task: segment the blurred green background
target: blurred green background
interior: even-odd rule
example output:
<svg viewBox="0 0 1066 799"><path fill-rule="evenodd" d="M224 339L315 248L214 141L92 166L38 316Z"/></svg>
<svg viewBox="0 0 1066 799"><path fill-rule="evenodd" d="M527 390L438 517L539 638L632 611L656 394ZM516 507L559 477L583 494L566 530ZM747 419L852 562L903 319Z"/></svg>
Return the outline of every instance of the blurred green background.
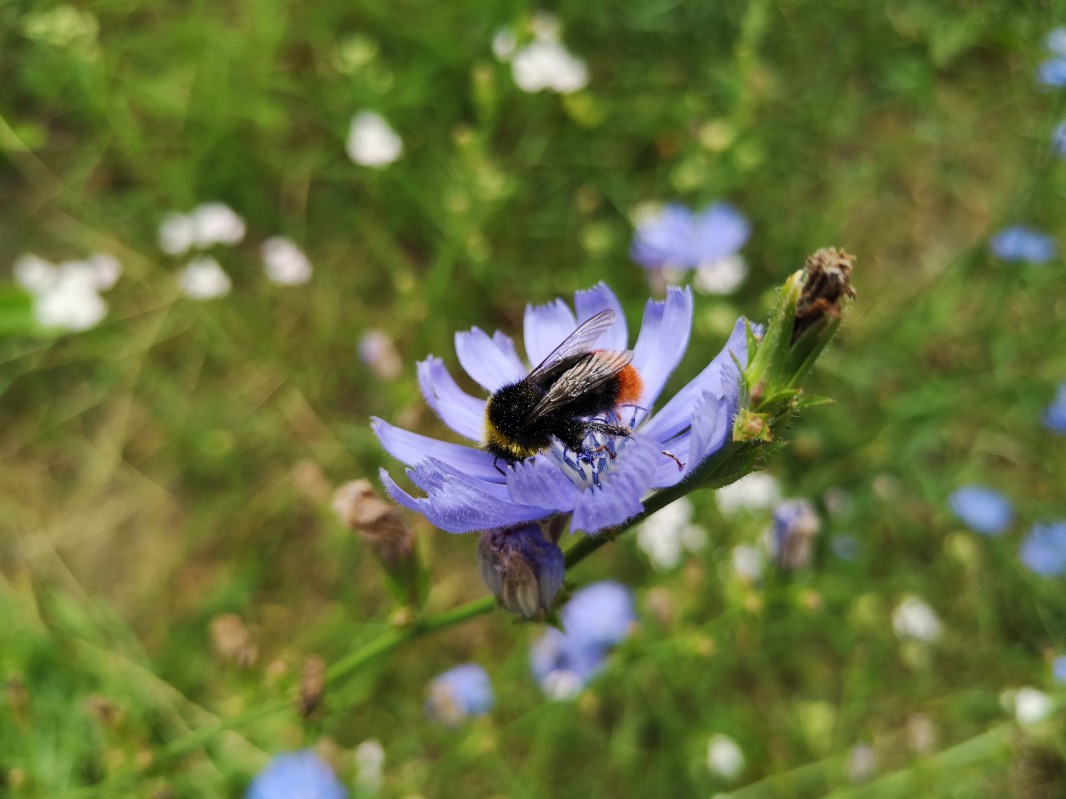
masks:
<svg viewBox="0 0 1066 799"><path fill-rule="evenodd" d="M1066 650L1063 582L1036 577L1018 564L1017 543L1034 520L1066 517L1062 445L1039 422L1066 370L1066 276L1060 259L1044 267L996 261L986 242L1003 225L1024 221L1063 239L1066 165L1048 149L1066 94L1039 90L1033 78L1047 32L1066 18L1059 2L562 2L550 8L488 0L457 3L101 0L80 4L0 3L0 264L30 252L54 262L109 252L124 265L104 322L83 333L50 336L26 329L28 298L10 283L0 299L0 679L0 795L16 797L237 797L271 753L319 744L356 795L501 797L712 796L1066 796L1066 740L1060 718L1018 730L1000 695L1025 684L1054 693L1049 657ZM523 308L605 280L621 297L633 330L649 292L647 275L627 257L636 208L674 199L697 207L723 198L752 221L747 280L732 297L698 295L693 343L672 384L679 387L718 349L737 314L764 319L778 285L818 246L837 245L856 255L858 302L808 388L837 402L803 414L772 471L785 495L812 499L825 525L811 569L746 585L731 572L731 548L760 540L770 510L723 515L709 494L692 498L711 544L675 569L656 571L629 535L570 573L575 585L610 576L636 588L642 625L593 686L573 702L547 702L528 672L528 645L539 631L498 612L412 644L337 687L310 721L278 711L177 754L167 744L291 691L307 654L334 661L387 629L393 608L370 551L329 512L330 487L390 465L366 425L370 414L430 434L448 436L417 393L415 362L433 352L455 368L452 333L475 325L519 335ZM156 232L164 215L215 200L230 204L248 223L242 244L212 251L234 282L230 295L204 303L183 297L175 279L185 261L160 253ZM557 14L565 47L588 63L589 86L571 95L522 92L490 47L496 30L511 25L525 41L534 11ZM492 715L450 730L423 721L423 685L436 673L469 659L489 670L497 696ZM411 517L433 568L429 612L481 596L473 536L448 536ZM965 530L944 506L948 493L968 481L993 485L1014 500L1018 518L1008 536L988 540ZM344 150L353 113L377 110L404 140L403 157L380 170L354 164ZM276 233L292 237L315 266L306 286L275 286L263 276L258 243ZM944 623L939 642L902 641L892 632L891 611L905 595L922 597ZM212 619L239 614L258 648L254 664L242 669L212 647ZM375 328L392 336L404 367L396 380L379 377L358 355L360 337ZM738 741L748 763L733 783L707 769L707 741L718 732ZM356 788L353 748L376 738L387 753L382 785ZM856 785L855 746L873 750L872 782ZM856 559L835 556L829 541L842 534L858 540ZM935 731L925 747L912 741L915 725Z"/></svg>

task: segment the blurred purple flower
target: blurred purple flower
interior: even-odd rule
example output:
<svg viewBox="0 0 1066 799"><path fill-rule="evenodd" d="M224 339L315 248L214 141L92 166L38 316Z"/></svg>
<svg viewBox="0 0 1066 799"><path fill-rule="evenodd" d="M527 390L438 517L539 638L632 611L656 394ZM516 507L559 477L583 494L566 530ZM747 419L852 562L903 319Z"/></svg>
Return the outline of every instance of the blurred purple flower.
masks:
<svg viewBox="0 0 1066 799"><path fill-rule="evenodd" d="M1051 143L1053 152L1062 157L1066 158L1066 122L1061 122L1054 130L1052 134Z"/></svg>
<svg viewBox="0 0 1066 799"><path fill-rule="evenodd" d="M716 203L697 213L679 204L668 204L656 215L638 223L631 249L631 256L634 261L647 268L695 268L726 259L740 250L750 237L751 225L738 210L726 203Z"/></svg>
<svg viewBox="0 0 1066 799"><path fill-rule="evenodd" d="M474 663L467 663L453 668L439 675L430 682L427 689L428 696L425 707L427 716L433 720L450 726L457 724L468 718L485 714L494 706L494 697L490 680L484 669Z"/></svg>
<svg viewBox="0 0 1066 799"><path fill-rule="evenodd" d="M967 485L957 490L950 495L948 502L950 508L957 518L974 531L989 536L999 535L1007 530L1013 519L1013 509L1009 500L997 491L980 485Z"/></svg>
<svg viewBox="0 0 1066 799"><path fill-rule="evenodd" d="M770 541L771 554L780 569L788 571L807 567L811 563L813 539L821 529L821 522L812 504L803 498L781 501L774 509Z"/></svg>
<svg viewBox="0 0 1066 799"><path fill-rule="evenodd" d="M990 240L990 248L997 257L1007 261L1025 261L1043 264L1055 258L1056 247L1053 238L1021 224L1003 229Z"/></svg>
<svg viewBox="0 0 1066 799"><path fill-rule="evenodd" d="M347 799L347 791L338 781L330 767L311 749L278 755L255 779L249 788L245 799Z"/></svg>
<svg viewBox="0 0 1066 799"><path fill-rule="evenodd" d="M1037 78L1039 83L1049 87L1066 87L1066 57L1060 56L1043 62L1037 69Z"/></svg>
<svg viewBox="0 0 1066 799"><path fill-rule="evenodd" d="M451 533L508 528L560 514L572 514L571 529L592 533L621 524L644 510L642 502L650 492L679 484L723 446L730 434L739 399L740 365L748 363L745 321L739 319L725 347L700 374L652 415L650 411L687 347L693 312L691 291L671 288L664 302L648 301L632 362L644 381L641 403L620 420L635 430L629 438L592 433L585 441L588 451L600 453L589 462L576 457L559 442L530 460L499 469L492 454L474 447L444 442L403 430L375 417L371 425L386 451L408 466L407 475L427 496L413 497L398 486L384 469L380 476L394 501L423 515L436 526ZM576 315L561 299L543 306L527 306L524 325L526 353L531 363L538 364L583 321L608 308L617 312L614 324L596 341L599 349L624 350L629 338L618 300L604 284L575 294ZM523 378L529 370L507 335L474 329L455 335L459 364L489 393ZM484 438L485 400L464 393L438 358L432 356L418 365L419 382L427 402L449 427L479 446ZM665 451L672 453L683 465L682 469Z"/></svg>
<svg viewBox="0 0 1066 799"><path fill-rule="evenodd" d="M604 666L610 649L627 638L636 619L632 592L626 587L610 580L592 584L576 592L560 614L563 631L551 627L531 647L531 669L535 678L546 694L555 699L565 699L576 695Z"/></svg>
<svg viewBox="0 0 1066 799"><path fill-rule="evenodd" d="M1038 574L1045 576L1057 576L1066 574L1066 521L1036 523L1021 545L1020 558L1024 565Z"/></svg>
<svg viewBox="0 0 1066 799"><path fill-rule="evenodd" d="M1055 397L1051 404L1046 410L1043 417L1044 425L1053 432L1061 434L1066 434L1066 381L1063 381L1058 387Z"/></svg>
<svg viewBox="0 0 1066 799"><path fill-rule="evenodd" d="M1056 682L1061 683L1066 683L1066 656L1058 656L1053 660L1052 667L1053 676Z"/></svg>

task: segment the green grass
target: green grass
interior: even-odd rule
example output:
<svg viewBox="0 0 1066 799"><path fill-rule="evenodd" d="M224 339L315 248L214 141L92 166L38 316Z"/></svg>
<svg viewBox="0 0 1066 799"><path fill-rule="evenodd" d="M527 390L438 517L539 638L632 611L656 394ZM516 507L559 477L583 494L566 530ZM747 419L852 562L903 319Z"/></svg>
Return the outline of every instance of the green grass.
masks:
<svg viewBox="0 0 1066 799"><path fill-rule="evenodd" d="M1016 549L1032 521L1066 517L1061 443L1039 421L1066 371L1066 276L1061 258L1045 267L997 263L986 242L1002 225L1025 221L1065 240L1066 163L1047 153L1051 128L1066 116L1063 92L1039 92L1033 78L1047 31L1066 18L1061 3L847 2L559 3L565 44L589 63L590 87L571 97L521 93L489 49L493 31L533 9L503 2L174 4L99 0L62 29L41 3L0 6L0 264L31 251L54 262L108 250L125 264L105 321L89 332L57 337L25 335L26 303L0 297L0 679L0 796L237 797L271 754L326 741L343 781L354 786L352 748L375 737L387 752L382 796L566 797L735 794L739 797L1058 796L1066 789L1066 737L1059 717L1032 731L1015 730L999 694L1026 683L1054 693L1048 658L1066 650L1064 585L1023 570ZM642 624L591 688L573 703L546 703L528 672L528 645L539 629L495 612L405 644L335 684L318 715L304 722L286 705L307 654L334 664L389 630L393 606L371 552L333 519L326 499L294 477L312 463L332 485L391 465L366 426L372 414L430 434L445 434L418 393L413 364L430 352L456 367L451 335L472 325L520 333L522 308L605 280L619 293L633 328L648 293L645 274L627 258L634 207L651 200L700 204L723 197L752 219L748 280L733 298L698 297L694 340L672 386L697 372L738 313L764 320L776 286L817 247L836 244L857 255L858 302L807 388L836 402L803 413L771 468L787 495L814 499L826 523L812 570L743 588L730 577L729 549L759 539L767 514L725 520L706 491L693 497L712 544L673 573L656 572L627 536L569 572L575 585L610 576L636 588ZM248 220L246 242L218 256L235 282L231 296L202 304L181 297L173 278L182 261L161 255L154 239L161 216L217 198ZM498 700L492 715L452 730L422 720L423 685L438 672L470 659L490 671ZM448 536L411 517L432 566L431 614L481 598L473 536ZM986 540L962 529L945 508L946 495L966 481L991 484L1013 499L1018 517L1007 537ZM405 140L405 157L381 172L352 165L343 147L351 114L367 106L383 113ZM316 266L306 287L274 288L262 277L257 242L278 232L295 238ZM890 611L906 593L923 597L944 621L943 640L928 648L900 644L891 630ZM229 611L243 618L258 643L259 660L244 671L212 654L210 620ZM396 382L380 381L357 358L359 336L375 326L395 337L405 368ZM718 731L738 740L749 762L737 784L721 782L705 766L707 739ZM858 742L874 745L878 776L901 773L852 792L844 764ZM905 725L918 713L937 727L936 753L920 758L907 747ZM828 540L846 532L862 542L857 561L834 558ZM282 702L285 706L225 732L189 736ZM831 488L848 492L847 510L830 516L823 497Z"/></svg>

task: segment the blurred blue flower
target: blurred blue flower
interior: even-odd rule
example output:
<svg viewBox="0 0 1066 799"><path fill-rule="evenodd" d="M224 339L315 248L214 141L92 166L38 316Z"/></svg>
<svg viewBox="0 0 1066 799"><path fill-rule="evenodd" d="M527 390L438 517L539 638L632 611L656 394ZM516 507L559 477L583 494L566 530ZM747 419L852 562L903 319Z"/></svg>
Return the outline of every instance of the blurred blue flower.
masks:
<svg viewBox="0 0 1066 799"><path fill-rule="evenodd" d="M490 680L484 669L474 663L467 663L453 668L439 675L430 682L427 688L426 713L430 719L449 726L457 724L468 718L485 714L494 706L494 696Z"/></svg>
<svg viewBox="0 0 1066 799"><path fill-rule="evenodd" d="M1057 389L1055 397L1050 406L1046 409L1043 419L1044 425L1053 432L1061 434L1066 434L1066 381L1062 381Z"/></svg>
<svg viewBox="0 0 1066 799"><path fill-rule="evenodd" d="M990 248L997 257L1009 261L1026 261L1036 263L1047 263L1055 257L1056 248L1054 240L1049 236L1022 225L1018 225L1003 229L990 240Z"/></svg>
<svg viewBox="0 0 1066 799"><path fill-rule="evenodd" d="M255 779L246 793L245 799L347 799L347 791L338 781L330 767L311 749L278 755Z"/></svg>
<svg viewBox="0 0 1066 799"><path fill-rule="evenodd" d="M409 467L406 474L427 496L412 496L398 486L384 469L380 475L392 499L424 516L438 528L451 532L509 528L561 514L572 514L571 529L592 533L622 524L643 510L642 500L654 491L678 485L724 445L730 434L739 399L740 366L748 363L745 320L738 320L725 347L704 370L652 415L650 411L687 348L693 312L691 291L670 288L664 301L647 303L642 328L634 346L632 363L644 382L639 405L617 420L635 431L628 437L591 433L584 443L593 456L591 462L577 458L558 441L533 459L500 469L493 455L479 448L485 437L485 400L465 393L446 370L442 360L432 356L418 365L419 382L425 399L447 425L476 445L468 446L445 442L403 430L375 418L371 424L385 450ZM537 365L583 321L608 308L617 313L614 323L596 342L598 349L625 350L628 340L627 327L617 299L604 284L575 294L576 315L561 299L543 306L527 306L524 327L526 355ZM512 340L502 333L489 334L477 328L455 335L459 363L486 391L493 392L526 376L530 368L517 354Z"/></svg>
<svg viewBox="0 0 1066 799"><path fill-rule="evenodd" d="M1053 676L1056 682L1062 683L1066 683L1066 656L1058 656L1053 660L1052 667Z"/></svg>
<svg viewBox="0 0 1066 799"><path fill-rule="evenodd" d="M997 491L980 485L967 485L953 492L948 499L949 508L963 523L976 532L991 536L998 535L1007 530L1013 519L1013 509L1009 500Z"/></svg>
<svg viewBox="0 0 1066 799"><path fill-rule="evenodd" d="M716 203L697 213L679 204L668 204L657 214L638 223L631 249L631 256L634 261L647 268L692 268L712 264L735 254L742 248L750 236L751 227L744 215L728 203Z"/></svg>
<svg viewBox="0 0 1066 799"><path fill-rule="evenodd" d="M1061 56L1044 62L1037 68L1037 78L1040 83L1050 87L1062 87L1066 86L1066 57Z"/></svg>
<svg viewBox="0 0 1066 799"><path fill-rule="evenodd" d="M1036 573L1046 576L1056 576L1066 574L1066 521L1036 523L1021 545L1020 558L1023 564Z"/></svg>
<svg viewBox="0 0 1066 799"><path fill-rule="evenodd" d="M821 522L812 504L803 498L779 502L773 511L773 524L770 534L770 550L778 567L784 570L795 570L809 565L812 555L812 546L814 538L821 529Z"/></svg>
<svg viewBox="0 0 1066 799"><path fill-rule="evenodd" d="M1066 158L1066 122L1062 122L1053 130L1051 142L1053 152L1062 157Z"/></svg>
<svg viewBox="0 0 1066 799"><path fill-rule="evenodd" d="M485 531L479 540L478 557L483 581L505 608L528 619L551 610L564 579L565 567L562 550L556 544L545 539L539 525L529 524L509 529Z"/></svg>
<svg viewBox="0 0 1066 799"><path fill-rule="evenodd" d="M1059 56L1066 56L1066 27L1059 26L1051 31L1046 38L1045 43L1047 49L1052 53Z"/></svg>
<svg viewBox="0 0 1066 799"><path fill-rule="evenodd" d="M560 618L563 629L550 628L531 647L531 670L540 687L552 698L565 699L576 695L604 667L610 649L627 638L636 619L632 592L627 587L612 581L602 581L578 590L563 609Z"/></svg>

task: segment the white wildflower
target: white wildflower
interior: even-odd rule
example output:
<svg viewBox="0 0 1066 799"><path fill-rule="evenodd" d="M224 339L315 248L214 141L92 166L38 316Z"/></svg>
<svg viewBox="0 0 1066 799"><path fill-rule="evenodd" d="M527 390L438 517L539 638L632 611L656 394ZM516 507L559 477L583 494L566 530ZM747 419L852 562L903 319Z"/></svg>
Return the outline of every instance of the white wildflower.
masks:
<svg viewBox="0 0 1066 799"><path fill-rule="evenodd" d="M697 268L693 283L694 288L703 293L718 295L727 295L732 293L739 287L746 277L748 272L747 262L741 255L735 254L708 263L702 264Z"/></svg>
<svg viewBox="0 0 1066 799"><path fill-rule="evenodd" d="M207 249L217 244L232 246L243 240L246 230L245 221L231 208L222 202L208 202L200 205L194 209L191 215L193 230L193 244L200 249Z"/></svg>
<svg viewBox="0 0 1066 799"><path fill-rule="evenodd" d="M770 507L780 498L781 492L777 480L770 474L763 472L756 472L745 476L735 482L716 491L715 499L722 514L730 517L738 515L742 512L760 510Z"/></svg>
<svg viewBox="0 0 1066 799"><path fill-rule="evenodd" d="M178 213L168 213L163 218L159 227L157 237L160 250L168 255L179 256L185 254L193 245L196 233L194 221L190 216Z"/></svg>
<svg viewBox="0 0 1066 799"><path fill-rule="evenodd" d="M104 253L97 253L89 256L88 263L92 270L94 283L98 291L105 291L111 289L122 275L123 269L117 258L112 255Z"/></svg>
<svg viewBox="0 0 1066 799"><path fill-rule="evenodd" d="M757 582L762 576L765 560L762 551L749 545L738 545L731 551L731 560L734 576L742 582L749 583Z"/></svg>
<svg viewBox="0 0 1066 799"><path fill-rule="evenodd" d="M942 625L934 610L922 600L914 596L906 596L895 608L892 615L893 630L900 639L911 639L926 642L936 641L941 635Z"/></svg>
<svg viewBox="0 0 1066 799"><path fill-rule="evenodd" d="M499 61L506 62L510 60L516 51L517 45L517 38L513 28L501 28L496 31L493 37L491 46L494 54Z"/></svg>
<svg viewBox="0 0 1066 799"><path fill-rule="evenodd" d="M691 501L686 498L681 498L652 515L639 526L636 532L636 544L647 556L654 567L660 570L669 570L675 568L680 562L684 551L697 551L706 545L706 531L697 525L691 524L693 509Z"/></svg>
<svg viewBox="0 0 1066 799"><path fill-rule="evenodd" d="M27 291L32 294L40 294L49 289L56 281L58 277L57 270L53 264L33 254L28 253L19 257L13 267L15 281Z"/></svg>
<svg viewBox="0 0 1066 799"><path fill-rule="evenodd" d="M35 298L34 309L35 317L42 327L67 331L82 331L94 327L106 316L107 308L106 302L98 294L92 268L84 262L69 262L60 266L56 273L56 280Z"/></svg>
<svg viewBox="0 0 1066 799"><path fill-rule="evenodd" d="M305 283L312 277L312 266L304 252L290 239L279 236L273 236L264 241L261 248L265 272L269 280L280 285L297 285Z"/></svg>
<svg viewBox="0 0 1066 799"><path fill-rule="evenodd" d="M546 89L561 94L568 94L576 92L586 87L589 80L587 66L583 60L573 55L560 43L556 41L538 39L524 47L515 54L512 63L512 70L516 85L525 92L533 93Z"/></svg>
<svg viewBox="0 0 1066 799"><path fill-rule="evenodd" d="M743 752L735 740L725 734L716 734L711 736L707 750L706 760L708 769L711 773L728 781L733 781L741 775L746 765Z"/></svg>
<svg viewBox="0 0 1066 799"><path fill-rule="evenodd" d="M361 793L373 793L380 789L381 785L385 760L385 752L381 743L373 738L359 744L354 751L357 773L356 781Z"/></svg>
<svg viewBox="0 0 1066 799"><path fill-rule="evenodd" d="M869 744L862 743L853 747L849 755L847 766L847 775L850 781L854 783L866 782L875 775L877 764L876 754Z"/></svg>
<svg viewBox="0 0 1066 799"><path fill-rule="evenodd" d="M1047 694L1035 688L1026 686L1019 689L1015 692L1013 699L1014 712L1016 720L1023 725L1035 724L1045 719L1054 711L1055 705L1054 700Z"/></svg>
<svg viewBox="0 0 1066 799"><path fill-rule="evenodd" d="M384 167L396 161L403 154L403 144L401 139L384 118L375 112L364 111L354 115L350 127L347 143L347 153L353 162L360 165L374 167Z"/></svg>
<svg viewBox="0 0 1066 799"><path fill-rule="evenodd" d="M179 282L184 293L190 298L200 300L212 299L224 296L230 292L232 285L230 278L222 269L217 260L211 257L205 256L190 261L184 268L179 276Z"/></svg>

